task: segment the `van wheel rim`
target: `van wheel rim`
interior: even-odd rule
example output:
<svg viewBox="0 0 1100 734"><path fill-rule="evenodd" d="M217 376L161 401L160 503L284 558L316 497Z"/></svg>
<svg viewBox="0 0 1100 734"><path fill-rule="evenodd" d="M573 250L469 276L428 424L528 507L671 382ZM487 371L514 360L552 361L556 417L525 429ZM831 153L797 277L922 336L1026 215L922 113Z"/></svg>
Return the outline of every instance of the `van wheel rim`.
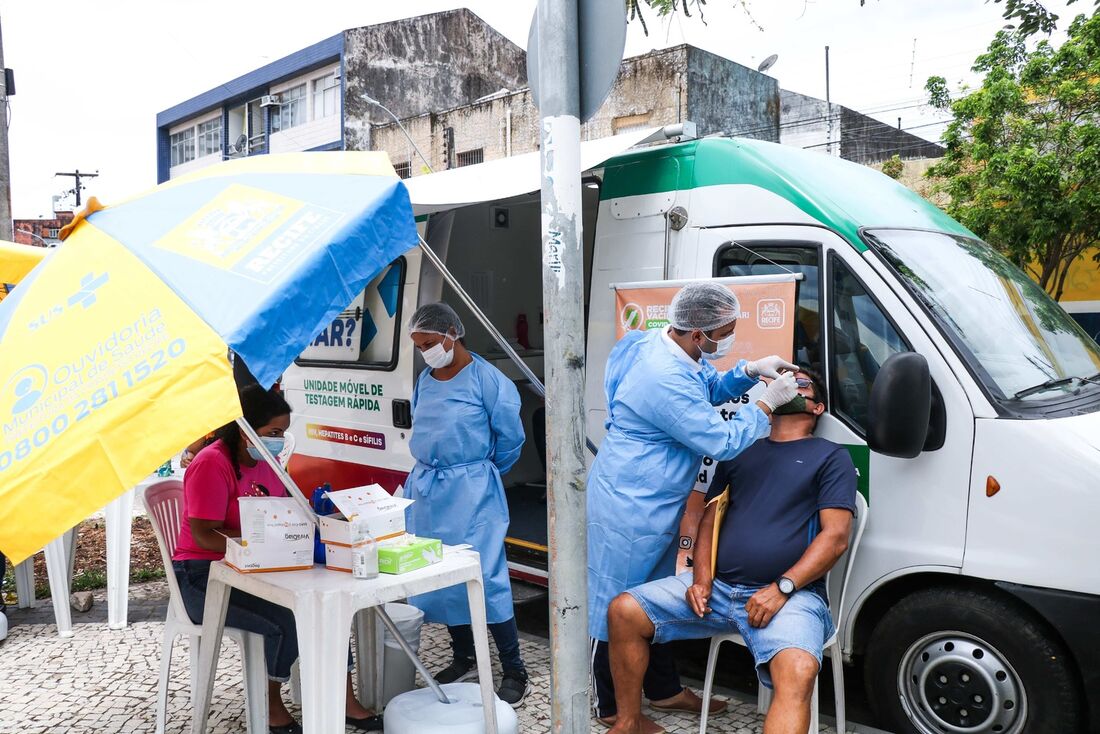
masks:
<svg viewBox="0 0 1100 734"><path fill-rule="evenodd" d="M1027 701L1025 691L1018 675L1002 653L984 640L962 632L946 631L926 635L912 644L903 656L898 675L898 692L909 719L923 732L934 734L945 732L964 734L1016 734L1022 730L1027 717Z"/></svg>

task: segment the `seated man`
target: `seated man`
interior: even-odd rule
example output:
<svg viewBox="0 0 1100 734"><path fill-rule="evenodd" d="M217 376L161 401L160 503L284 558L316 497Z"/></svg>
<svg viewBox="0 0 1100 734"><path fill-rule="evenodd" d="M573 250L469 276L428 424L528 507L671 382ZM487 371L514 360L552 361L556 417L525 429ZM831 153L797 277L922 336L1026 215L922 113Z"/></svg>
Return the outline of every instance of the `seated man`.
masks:
<svg viewBox="0 0 1100 734"><path fill-rule="evenodd" d="M765 734L804 734L809 726L811 696L822 658L823 644L835 631L826 600L824 576L846 550L855 506L857 472L845 447L812 435L819 416L826 410L822 379L807 369L796 373L800 395L774 412L770 437L758 441L734 460L720 464L707 496L708 504L700 523L692 571L644 584L616 597L609 610L610 655L618 712L613 734L633 734L655 730L656 725L640 713L641 685L651 644L737 632L743 636L752 655L762 684L775 689L774 699L764 725ZM729 486L729 507L718 531L715 575L711 563L717 497Z"/></svg>

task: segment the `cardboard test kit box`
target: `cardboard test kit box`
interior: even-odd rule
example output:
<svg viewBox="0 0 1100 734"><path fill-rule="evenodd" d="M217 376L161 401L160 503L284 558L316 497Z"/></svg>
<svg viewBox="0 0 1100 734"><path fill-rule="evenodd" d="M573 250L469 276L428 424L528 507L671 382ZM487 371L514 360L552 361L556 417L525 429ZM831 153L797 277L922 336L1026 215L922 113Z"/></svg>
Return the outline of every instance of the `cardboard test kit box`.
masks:
<svg viewBox="0 0 1100 734"><path fill-rule="evenodd" d="M241 522L241 538L227 538L225 562L242 573L272 571L306 570L313 567L313 545L314 527L311 520L292 498L286 497L238 497Z"/></svg>
<svg viewBox="0 0 1100 734"><path fill-rule="evenodd" d="M405 531L405 509L414 501L407 499L394 497L378 484L328 492L327 496L337 506L338 513L320 517L320 535L323 543L351 547L351 528L347 518L357 515L367 518L368 524L368 533L378 542L401 536Z"/></svg>
<svg viewBox="0 0 1100 734"><path fill-rule="evenodd" d="M405 530L405 510L414 501L391 496L381 485L372 485L326 493L341 512L320 518L321 539L325 546L327 568L350 572L352 564L351 528L347 518L359 516L366 518L369 532L378 544L379 572L392 574L403 573L438 562L442 557L442 541L406 535Z"/></svg>

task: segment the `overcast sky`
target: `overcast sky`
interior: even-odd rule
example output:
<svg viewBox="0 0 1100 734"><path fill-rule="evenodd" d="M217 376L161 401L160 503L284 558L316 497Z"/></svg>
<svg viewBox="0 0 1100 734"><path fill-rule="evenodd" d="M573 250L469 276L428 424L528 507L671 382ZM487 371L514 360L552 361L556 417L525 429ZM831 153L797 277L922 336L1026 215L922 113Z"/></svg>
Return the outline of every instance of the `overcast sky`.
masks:
<svg viewBox="0 0 1100 734"><path fill-rule="evenodd" d="M536 0L408 0L400 4L376 0L243 3L205 0L106 0L102 2L1 0L4 64L16 71L17 94L10 99L9 135L13 212L16 219L48 215L52 196L72 187L71 178L54 178L56 171L99 171L86 190L108 204L155 183L155 113L344 29L462 6L467 7L524 48ZM943 127L927 124L942 117L924 107L923 81L930 75L941 74L953 83L975 81L968 66L1003 24L1000 6L981 0L869 0L861 9L858 0L748 0L749 18L738 0L708 0L704 23L697 17L658 21L650 12L648 38L635 22L629 30L627 56L686 42L754 68L773 52L780 58L770 72L784 89L825 97L824 45L830 45L831 89L833 101L877 116L935 140ZM1064 11L1064 0L1053 0L1047 5ZM1078 13L1089 5L1081 1L1072 8ZM1065 11L1060 25L1067 25L1071 13Z"/></svg>

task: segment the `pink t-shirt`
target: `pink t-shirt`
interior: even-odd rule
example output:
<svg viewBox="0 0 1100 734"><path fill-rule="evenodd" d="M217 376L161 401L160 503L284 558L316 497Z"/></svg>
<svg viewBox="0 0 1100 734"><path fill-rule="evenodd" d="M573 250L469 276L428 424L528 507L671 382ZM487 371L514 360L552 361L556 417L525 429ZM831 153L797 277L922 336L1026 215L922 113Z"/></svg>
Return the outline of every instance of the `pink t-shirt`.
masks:
<svg viewBox="0 0 1100 734"><path fill-rule="evenodd" d="M198 453L186 470L184 476L183 510L177 546L172 560L220 560L225 554L201 548L193 539L190 528L189 518L223 521L223 532L231 537L240 533L239 496L287 496L287 492L274 470L262 461L251 467L240 465L241 479L236 478L228 449L222 441L218 440Z"/></svg>

